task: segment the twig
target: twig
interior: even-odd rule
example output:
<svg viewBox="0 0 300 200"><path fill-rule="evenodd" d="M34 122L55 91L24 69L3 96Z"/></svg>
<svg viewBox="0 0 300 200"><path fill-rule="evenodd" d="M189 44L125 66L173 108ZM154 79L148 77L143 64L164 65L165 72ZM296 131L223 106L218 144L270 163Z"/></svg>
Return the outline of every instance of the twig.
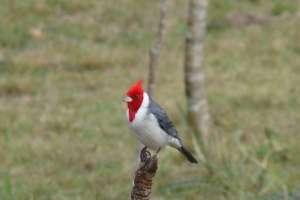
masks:
<svg viewBox="0 0 300 200"><path fill-rule="evenodd" d="M148 94L152 95L153 89L154 89L155 75L155 71L160 53L161 48L163 44L166 27L166 15L168 4L167 5L168 0L160 0L160 15L158 33L157 31L156 41L153 47L150 49L149 54L149 63L148 82L148 89L147 87Z"/></svg>
<svg viewBox="0 0 300 200"><path fill-rule="evenodd" d="M158 160L156 155L152 156L151 156L150 152L146 150L146 146L145 148L143 148L140 154L140 156L141 162L139 167L135 173L134 184L134 185L131 192L131 200L149 200L150 198L151 191L152 185L152 180L156 173Z"/></svg>

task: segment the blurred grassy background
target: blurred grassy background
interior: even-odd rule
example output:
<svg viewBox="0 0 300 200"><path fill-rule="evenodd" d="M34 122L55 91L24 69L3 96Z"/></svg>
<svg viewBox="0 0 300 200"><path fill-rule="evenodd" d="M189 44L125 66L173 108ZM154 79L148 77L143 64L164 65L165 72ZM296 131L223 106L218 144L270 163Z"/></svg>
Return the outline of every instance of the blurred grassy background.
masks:
<svg viewBox="0 0 300 200"><path fill-rule="evenodd" d="M121 97L136 79L146 79L149 48L153 42L157 26L158 1L134 0L88 0L84 1L78 0L0 0L0 161L0 200L32 200L128 199L131 185L136 140L130 134L124 117L125 107L121 102ZM176 151L167 149L161 155L158 172L153 189L154 199L300 199L300 149L299 145L300 117L300 0L210 0L208 33L205 45L205 67L207 91L212 116L215 140L209 148L212 162L217 170L215 175L208 174L203 166L190 166ZM185 106L183 79L183 63L185 24L187 3L183 0L172 2L169 12L170 18L166 44L161 55L155 97L168 111L184 138L189 134L177 106Z"/></svg>

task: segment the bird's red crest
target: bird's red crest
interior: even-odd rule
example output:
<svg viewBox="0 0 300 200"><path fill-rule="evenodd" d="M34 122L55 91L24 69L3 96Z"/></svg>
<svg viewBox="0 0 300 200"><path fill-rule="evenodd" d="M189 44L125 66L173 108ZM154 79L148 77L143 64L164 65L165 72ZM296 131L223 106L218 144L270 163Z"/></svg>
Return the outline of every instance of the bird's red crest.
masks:
<svg viewBox="0 0 300 200"><path fill-rule="evenodd" d="M133 101L129 102L128 103L129 120L130 122L134 120L136 112L137 112L143 101L143 97L144 91L142 87L142 80L138 80L135 84L130 87L127 93L127 96L133 99L131 100Z"/></svg>
<svg viewBox="0 0 300 200"><path fill-rule="evenodd" d="M131 97L137 94L143 93L142 82L142 80L139 80L135 83L137 84L132 85L129 89L127 93L127 95Z"/></svg>

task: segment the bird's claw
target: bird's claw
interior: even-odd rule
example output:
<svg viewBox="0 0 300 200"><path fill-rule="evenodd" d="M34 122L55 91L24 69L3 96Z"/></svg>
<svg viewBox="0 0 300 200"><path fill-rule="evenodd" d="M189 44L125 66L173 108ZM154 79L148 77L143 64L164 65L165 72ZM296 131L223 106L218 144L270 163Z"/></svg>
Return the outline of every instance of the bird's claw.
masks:
<svg viewBox="0 0 300 200"><path fill-rule="evenodd" d="M146 146L141 150L140 154L140 158L141 162L145 162L151 158L151 154L148 150L147 152L147 147Z"/></svg>

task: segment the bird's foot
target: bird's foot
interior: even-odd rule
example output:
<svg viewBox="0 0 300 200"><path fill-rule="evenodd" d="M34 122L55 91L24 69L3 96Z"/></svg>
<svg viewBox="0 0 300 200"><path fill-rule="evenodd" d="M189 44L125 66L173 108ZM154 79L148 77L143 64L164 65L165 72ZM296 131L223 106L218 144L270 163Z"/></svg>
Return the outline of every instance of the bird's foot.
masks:
<svg viewBox="0 0 300 200"><path fill-rule="evenodd" d="M151 153L148 151L146 146L141 150L140 154L140 158L141 162L145 162L151 158Z"/></svg>

